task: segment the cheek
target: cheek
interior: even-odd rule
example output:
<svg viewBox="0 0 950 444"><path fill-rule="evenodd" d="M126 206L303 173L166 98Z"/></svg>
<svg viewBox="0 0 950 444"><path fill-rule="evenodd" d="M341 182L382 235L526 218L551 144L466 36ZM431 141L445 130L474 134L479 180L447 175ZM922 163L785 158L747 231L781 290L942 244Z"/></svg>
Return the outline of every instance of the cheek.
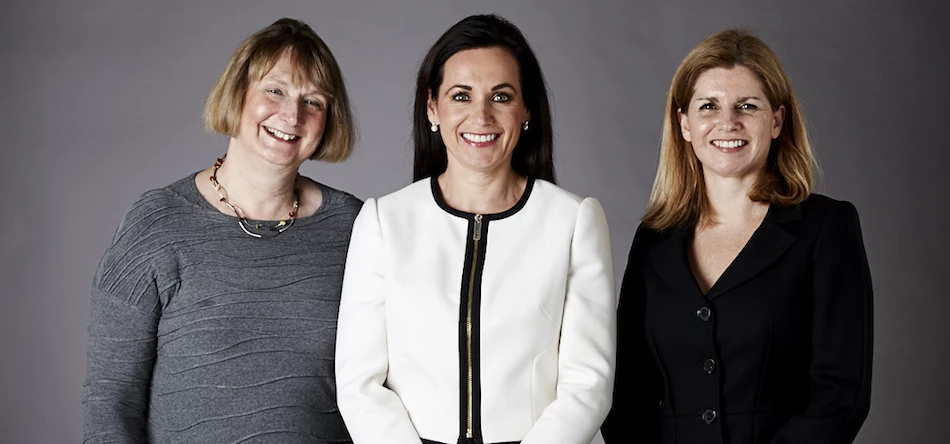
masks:
<svg viewBox="0 0 950 444"><path fill-rule="evenodd" d="M259 124L256 114L252 108L246 106L242 111L239 121L239 125L240 131L249 132L254 132Z"/></svg>
<svg viewBox="0 0 950 444"><path fill-rule="evenodd" d="M774 138L778 136L778 131L779 129L775 127L775 122L771 118L771 116L767 116L757 123L756 121L757 125L760 129L758 132L762 140L762 144L767 147Z"/></svg>
<svg viewBox="0 0 950 444"><path fill-rule="evenodd" d="M511 132L506 147L509 155L512 153L520 140L520 126L517 131Z"/></svg>
<svg viewBox="0 0 950 444"><path fill-rule="evenodd" d="M715 127L715 123L714 119L706 117L708 118L698 118L694 120L697 122L696 129L695 131L698 133L706 133L710 131Z"/></svg>
<svg viewBox="0 0 950 444"><path fill-rule="evenodd" d="M252 99L246 103L242 111L242 121L246 120L249 125L255 125L261 121L262 121L272 114L271 109L273 106L269 101L257 99L257 100Z"/></svg>
<svg viewBox="0 0 950 444"><path fill-rule="evenodd" d="M510 114L512 121L520 126L525 120L530 120L528 117L529 114L526 108L522 105L513 108L510 112Z"/></svg>
<svg viewBox="0 0 950 444"><path fill-rule="evenodd" d="M453 128L459 124L463 119L464 114L463 110L458 107L448 105L440 107L437 109L440 126L444 126L449 128Z"/></svg>
<svg viewBox="0 0 950 444"><path fill-rule="evenodd" d="M691 143L695 145L702 145L703 143L702 138L704 134L708 134L714 127L714 123L708 118L705 119L700 117L693 117L688 120L687 126L683 126L684 138Z"/></svg>
<svg viewBox="0 0 950 444"><path fill-rule="evenodd" d="M703 156L704 158L705 151L701 149L702 145L700 144L691 142L690 145L691 152L693 153L696 158L702 160Z"/></svg>
<svg viewBox="0 0 950 444"><path fill-rule="evenodd" d="M325 129L327 121L327 113L324 111L316 111L311 114L310 119L311 125L317 132L322 133Z"/></svg>

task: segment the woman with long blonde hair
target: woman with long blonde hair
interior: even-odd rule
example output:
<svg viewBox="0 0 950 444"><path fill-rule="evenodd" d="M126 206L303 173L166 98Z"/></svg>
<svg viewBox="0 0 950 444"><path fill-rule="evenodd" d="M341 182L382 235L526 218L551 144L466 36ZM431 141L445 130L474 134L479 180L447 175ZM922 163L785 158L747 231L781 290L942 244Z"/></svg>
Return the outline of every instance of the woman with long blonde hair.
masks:
<svg viewBox="0 0 950 444"><path fill-rule="evenodd" d="M764 444L769 443L851 443L869 410L872 343L872 288L857 212L852 204L811 193L817 166L806 134L802 112L787 77L775 54L760 39L743 30L727 30L708 37L689 52L675 73L668 96L659 165L649 206L633 242L622 286L619 313L618 356L614 404L602 431L607 442Z"/></svg>

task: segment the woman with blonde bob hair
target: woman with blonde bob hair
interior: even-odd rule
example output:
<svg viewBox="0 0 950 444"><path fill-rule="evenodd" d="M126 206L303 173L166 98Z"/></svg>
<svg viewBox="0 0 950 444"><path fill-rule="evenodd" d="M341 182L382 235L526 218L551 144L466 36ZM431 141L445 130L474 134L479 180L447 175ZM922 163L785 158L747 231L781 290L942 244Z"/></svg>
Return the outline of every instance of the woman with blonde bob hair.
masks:
<svg viewBox="0 0 950 444"><path fill-rule="evenodd" d="M343 79L333 55L316 33L303 22L284 18L253 34L237 48L208 96L203 118L209 130L229 136L227 153L209 167L162 188L146 192L130 207L100 263L93 282L86 378L83 401L84 443L257 442L290 443L351 442L336 404L333 371L334 341L347 245L361 202L352 196L299 175L298 168L308 159L339 163L349 155L355 135Z"/></svg>
<svg viewBox="0 0 950 444"><path fill-rule="evenodd" d="M658 170L648 209L633 241L623 282L618 317L618 352L614 404L602 431L607 442L756 444L763 443L852 443L869 410L872 342L872 286L857 213L852 204L811 193L816 167L800 107L778 58L765 43L745 30L726 30L708 37L688 53L674 75L668 96Z"/></svg>

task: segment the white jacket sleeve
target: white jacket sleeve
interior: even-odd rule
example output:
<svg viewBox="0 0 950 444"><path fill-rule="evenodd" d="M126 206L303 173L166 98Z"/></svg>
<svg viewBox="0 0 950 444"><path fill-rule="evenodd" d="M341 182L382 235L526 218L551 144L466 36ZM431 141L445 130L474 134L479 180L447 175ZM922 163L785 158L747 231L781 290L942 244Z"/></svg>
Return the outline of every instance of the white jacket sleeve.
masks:
<svg viewBox="0 0 950 444"><path fill-rule="evenodd" d="M383 239L375 199L367 199L355 221L347 257L338 322L335 365L338 405L349 432L355 444L397 443L402 444L421 444L420 439L399 397L384 385L387 378L389 361L385 307L385 285L382 269L384 262Z"/></svg>
<svg viewBox="0 0 950 444"><path fill-rule="evenodd" d="M605 214L599 201L594 198L585 198L580 205L571 243L570 267L567 283L558 357L558 378L556 399L547 406L521 443L526 444L556 443L575 444L589 444L603 422L611 406L616 352L616 312L617 304L609 232Z"/></svg>

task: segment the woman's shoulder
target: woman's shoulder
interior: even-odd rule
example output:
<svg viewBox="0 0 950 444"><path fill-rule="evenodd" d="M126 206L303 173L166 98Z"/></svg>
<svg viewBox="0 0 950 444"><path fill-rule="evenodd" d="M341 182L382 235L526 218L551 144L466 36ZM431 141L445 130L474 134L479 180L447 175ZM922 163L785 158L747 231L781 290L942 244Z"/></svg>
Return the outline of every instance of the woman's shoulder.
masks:
<svg viewBox="0 0 950 444"><path fill-rule="evenodd" d="M641 221L635 232L631 247L631 254L634 254L634 250L641 253L651 250L653 246L666 240L672 237L688 238L692 230L692 226L686 226L678 228L659 230L646 223Z"/></svg>
<svg viewBox="0 0 950 444"><path fill-rule="evenodd" d="M435 205L435 198L433 192L433 181L428 177L414 182L407 185L398 190L389 193L374 199L378 211L385 212L389 210L401 211L406 208L421 204L425 205L430 204Z"/></svg>
<svg viewBox="0 0 950 444"><path fill-rule="evenodd" d="M139 231L151 226L160 221L171 222L181 217L193 215L201 207L194 197L200 196L194 182L195 175L193 174L163 187L149 190L143 193L128 207L117 231L121 232L131 230Z"/></svg>
<svg viewBox="0 0 950 444"><path fill-rule="evenodd" d="M348 214L355 218L363 204L363 201L352 194L313 180L309 179L317 185L321 192L324 200L323 211L330 211Z"/></svg>
<svg viewBox="0 0 950 444"><path fill-rule="evenodd" d="M560 186L542 179L532 179L532 197L536 197L555 202L559 202L567 204L580 205L585 198L566 189Z"/></svg>
<svg viewBox="0 0 950 444"><path fill-rule="evenodd" d="M189 220L199 218L201 209L189 199L187 189L189 181L194 189L194 174L163 187L150 190L141 194L127 209L113 236L112 241L102 257L94 281L95 287L114 293L127 293L143 283L148 281L156 271L156 264L167 258L167 246L176 241L176 233L180 233L183 226L187 226Z"/></svg>
<svg viewBox="0 0 950 444"><path fill-rule="evenodd" d="M835 219L852 219L856 221L858 216L856 207L850 201L835 199L825 195L813 193L800 205L802 214L802 218L805 223L813 223L822 224L830 218Z"/></svg>
<svg viewBox="0 0 950 444"><path fill-rule="evenodd" d="M586 197L579 195L560 186L542 179L533 179L531 194L529 197L529 203L532 199L537 204L543 205L546 209L545 211L554 211L557 209L570 212L580 212L582 207L595 208L601 212L604 212L598 198L590 196Z"/></svg>

